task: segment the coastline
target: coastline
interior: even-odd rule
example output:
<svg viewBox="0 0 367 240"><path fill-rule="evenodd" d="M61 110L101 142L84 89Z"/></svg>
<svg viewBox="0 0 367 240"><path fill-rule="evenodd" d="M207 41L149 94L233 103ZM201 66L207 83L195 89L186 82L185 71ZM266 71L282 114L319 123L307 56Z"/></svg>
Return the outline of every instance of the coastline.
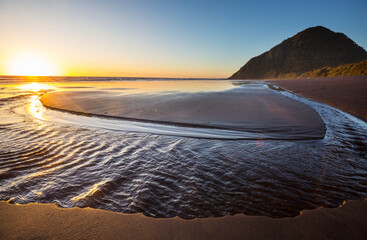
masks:
<svg viewBox="0 0 367 240"><path fill-rule="evenodd" d="M240 214L218 218L211 218L184 220L176 217L170 219L146 217L142 214L126 214L88 208L76 208L66 209L57 207L56 204L49 204L31 203L23 205L14 205L7 202L0 202L0 239L246 239L365 239L367 220L367 200L352 200L335 209L321 207L314 210L303 210L299 216L292 218L271 218L264 216L248 216Z"/></svg>
<svg viewBox="0 0 367 240"><path fill-rule="evenodd" d="M313 78L305 79L274 80L263 80L265 81L304 97L309 98L324 103L342 110L362 120L367 121L367 76L345 76L343 77Z"/></svg>
<svg viewBox="0 0 367 240"><path fill-rule="evenodd" d="M211 218L184 220L176 217L171 219L153 218L147 217L142 214L126 214L90 208L76 208L66 209L57 207L56 204L49 204L31 203L23 205L14 205L0 200L0 239L328 239L365 239L367 232L366 228L367 222L367 200L350 200L340 207L334 209L321 207L313 210L303 210L299 216L292 218L271 218L264 216L249 216L242 214L217 218ZM282 80L266 81L300 95L337 107L358 117L360 114L355 114L336 105L343 102L345 106L353 106L332 95L335 103L330 103L311 95L307 95L308 91L302 90L291 90L304 84L310 92L314 87L318 86L315 79L305 79L293 86L292 80ZM364 89L357 86L345 87L345 84L338 83L339 79L334 79L336 83L334 87L345 92L351 97L358 98L351 89ZM332 79L327 79L322 84L328 85ZM325 91L326 87L320 87L319 92ZM366 81L367 77L360 77ZM362 109L357 106L356 111ZM324 97L321 92L319 96Z"/></svg>

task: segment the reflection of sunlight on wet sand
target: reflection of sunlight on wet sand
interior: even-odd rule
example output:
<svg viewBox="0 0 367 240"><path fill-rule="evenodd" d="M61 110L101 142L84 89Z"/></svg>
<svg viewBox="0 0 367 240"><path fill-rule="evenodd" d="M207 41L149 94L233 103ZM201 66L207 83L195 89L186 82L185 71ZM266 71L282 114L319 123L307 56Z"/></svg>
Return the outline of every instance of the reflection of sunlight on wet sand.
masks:
<svg viewBox="0 0 367 240"><path fill-rule="evenodd" d="M39 197L43 196L42 195L42 192L34 190L30 191Z"/></svg>
<svg viewBox="0 0 367 240"><path fill-rule="evenodd" d="M51 173L55 171L57 169L55 168L51 168L53 169L49 169L38 172L33 173L23 176L16 180L11 182L11 183L6 186L2 186L4 187L0 188L0 191L7 191L7 190L12 188L15 186L19 185L19 184L24 182L29 181L33 178L35 178L43 176Z"/></svg>
<svg viewBox="0 0 367 240"><path fill-rule="evenodd" d="M39 95L49 90L53 90L56 88L47 84L42 84L34 82L31 82L33 83L18 85L20 86L16 86L16 88L26 91L32 92L36 95L31 96L29 104L26 107L26 109L29 114L37 119L41 120L45 120L43 116L45 110L42 104L39 99L41 98L37 95Z"/></svg>
<svg viewBox="0 0 367 240"><path fill-rule="evenodd" d="M96 192L98 191L100 186L105 184L108 181L104 181L100 182L96 184L94 184L94 186L88 191L72 198L71 200L75 202L85 198L92 195Z"/></svg>
<svg viewBox="0 0 367 240"><path fill-rule="evenodd" d="M41 91L54 89L54 87L50 86L51 85L37 83L33 82L33 83L21 85L17 88L27 91L30 91L36 93Z"/></svg>
<svg viewBox="0 0 367 240"><path fill-rule="evenodd" d="M35 95L33 96L31 96L30 103L26 108L28 113L32 116L36 118L37 119L41 120L45 120L44 115L45 109L40 100L39 101L39 96Z"/></svg>
<svg viewBox="0 0 367 240"><path fill-rule="evenodd" d="M39 177L44 175L49 174L55 171L57 169L53 168L51 169L49 169L34 173L30 174L26 176L26 179L29 179Z"/></svg>
<svg viewBox="0 0 367 240"><path fill-rule="evenodd" d="M41 120L45 120L44 115L45 109L43 105L40 101L40 97L39 95L49 90L51 90L55 89L54 87L46 84L42 84L33 82L33 83L28 84L24 84L17 87L19 89L27 91L32 92L37 95L35 95L31 96L29 104L26 107L27 112L32 116L37 119Z"/></svg>
<svg viewBox="0 0 367 240"><path fill-rule="evenodd" d="M47 82L47 84L35 82L19 85L15 85L15 87L21 90L36 93L41 93L50 90L75 91L90 91L91 89L105 91L117 92L140 93L177 92L223 91L231 89L235 86L232 81L204 80L206 81L189 80L181 81L162 81L158 80L156 81L115 81L99 82L95 81L87 82Z"/></svg>

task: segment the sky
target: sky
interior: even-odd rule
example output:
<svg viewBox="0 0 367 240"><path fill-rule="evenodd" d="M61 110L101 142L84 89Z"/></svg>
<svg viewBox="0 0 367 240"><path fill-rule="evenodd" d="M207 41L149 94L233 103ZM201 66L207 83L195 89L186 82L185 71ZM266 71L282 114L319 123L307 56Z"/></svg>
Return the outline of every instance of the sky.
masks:
<svg viewBox="0 0 367 240"><path fill-rule="evenodd" d="M363 48L367 50L367 0L350 0L266 1L262 0L248 1L162 0L101 1L93 0L22 0L0 0L0 75L10 74L11 61L19 63L22 56L27 55L40 59L57 75L84 76L156 77L225 78L233 74L251 58L259 55L305 28L321 25L337 32L343 32ZM28 61L23 61L24 66Z"/></svg>

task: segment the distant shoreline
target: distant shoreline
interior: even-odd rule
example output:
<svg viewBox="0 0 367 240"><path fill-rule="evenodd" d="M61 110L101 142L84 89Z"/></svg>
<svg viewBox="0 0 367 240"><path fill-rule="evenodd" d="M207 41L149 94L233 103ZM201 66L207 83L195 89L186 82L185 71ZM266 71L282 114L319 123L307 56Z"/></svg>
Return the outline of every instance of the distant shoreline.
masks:
<svg viewBox="0 0 367 240"><path fill-rule="evenodd" d="M148 81L164 81L166 80L171 81L200 80L229 80L226 78L180 78L158 77L108 77L102 76L26 76L4 75L0 75L0 83L7 82L15 83L22 82L40 82L44 83L51 82L71 82L84 81L89 82L87 81L93 82L104 81L108 82L121 81L141 81L139 80Z"/></svg>

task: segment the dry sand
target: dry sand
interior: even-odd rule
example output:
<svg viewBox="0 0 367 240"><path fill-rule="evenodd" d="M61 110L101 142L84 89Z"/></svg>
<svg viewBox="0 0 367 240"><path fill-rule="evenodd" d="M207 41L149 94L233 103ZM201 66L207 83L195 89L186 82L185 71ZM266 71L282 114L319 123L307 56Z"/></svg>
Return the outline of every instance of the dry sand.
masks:
<svg viewBox="0 0 367 240"><path fill-rule="evenodd" d="M302 96L327 104L340 109L366 121L367 121L367 76L347 76L345 77L337 77L321 78L303 79L281 80L276 80L268 81L278 86L291 91Z"/></svg>
<svg viewBox="0 0 367 240"><path fill-rule="evenodd" d="M363 201L350 201L341 207L333 209L322 208L303 211L301 215L293 218L274 219L262 216L246 216L242 214L217 218L186 220L177 218L165 219L148 218L141 214L125 214L87 208L83 209L77 208L67 209L59 208L53 204L40 204L34 203L23 205L13 205L6 202L0 202L0 239L7 239L140 239L298 239L366 239L367 233L367 200Z"/></svg>

